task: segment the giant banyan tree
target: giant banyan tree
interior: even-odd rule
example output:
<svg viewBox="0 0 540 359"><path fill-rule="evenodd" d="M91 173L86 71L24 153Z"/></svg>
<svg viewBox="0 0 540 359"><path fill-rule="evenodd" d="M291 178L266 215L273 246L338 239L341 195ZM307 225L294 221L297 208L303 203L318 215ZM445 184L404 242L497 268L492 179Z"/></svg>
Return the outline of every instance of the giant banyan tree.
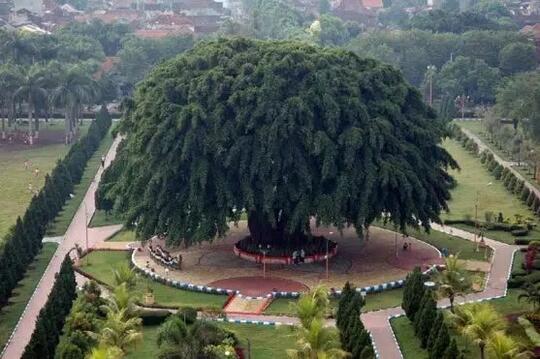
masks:
<svg viewBox="0 0 540 359"><path fill-rule="evenodd" d="M190 244L224 235L231 221L238 221L242 213L246 213L252 239L258 242L277 244L303 240L309 235L311 218L321 225L354 226L358 232L382 215L402 229L409 225L429 228L430 221L439 221L440 212L446 209L452 180L446 170L457 165L439 143L446 133L446 124L424 105L418 91L408 84L398 70L370 59L365 59L345 50L314 47L295 42L260 41L244 39L221 39L200 44L192 50L155 68L138 87L132 101L128 104L121 128L127 135L116 161L106 173L98 194L98 205L124 213L127 223L136 223L137 232L144 237L157 233L167 233L170 240Z"/></svg>

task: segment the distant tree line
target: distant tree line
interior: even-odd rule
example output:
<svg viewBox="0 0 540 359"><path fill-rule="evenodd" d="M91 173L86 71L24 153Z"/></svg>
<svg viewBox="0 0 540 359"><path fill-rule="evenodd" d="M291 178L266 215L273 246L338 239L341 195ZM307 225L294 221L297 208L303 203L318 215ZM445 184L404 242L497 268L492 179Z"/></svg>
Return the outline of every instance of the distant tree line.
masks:
<svg viewBox="0 0 540 359"><path fill-rule="evenodd" d="M42 247L42 241L47 226L57 215L72 191L74 185L80 182L87 162L99 146L101 140L107 132L111 124L111 118L104 107L98 114L95 121L91 125L86 136L72 146L65 158L59 161L50 175L46 175L44 186L37 195L33 197L23 217L19 217L1 244L0 253L0 309L7 304L13 290L24 276L28 267Z"/></svg>
<svg viewBox="0 0 540 359"><path fill-rule="evenodd" d="M71 259L67 254L63 262L45 306L41 310L36 321L36 326L21 358L24 359L33 359L37 358L44 359L51 359L55 357L55 353L66 317L69 312L76 297L76 282Z"/></svg>

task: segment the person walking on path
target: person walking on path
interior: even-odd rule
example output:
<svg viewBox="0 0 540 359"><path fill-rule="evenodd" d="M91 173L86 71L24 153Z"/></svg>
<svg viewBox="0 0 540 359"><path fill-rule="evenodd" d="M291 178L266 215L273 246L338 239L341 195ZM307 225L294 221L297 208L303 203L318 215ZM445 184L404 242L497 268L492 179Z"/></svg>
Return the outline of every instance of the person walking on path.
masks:
<svg viewBox="0 0 540 359"><path fill-rule="evenodd" d="M101 167L104 168L105 164L105 156L102 156L101 159Z"/></svg>

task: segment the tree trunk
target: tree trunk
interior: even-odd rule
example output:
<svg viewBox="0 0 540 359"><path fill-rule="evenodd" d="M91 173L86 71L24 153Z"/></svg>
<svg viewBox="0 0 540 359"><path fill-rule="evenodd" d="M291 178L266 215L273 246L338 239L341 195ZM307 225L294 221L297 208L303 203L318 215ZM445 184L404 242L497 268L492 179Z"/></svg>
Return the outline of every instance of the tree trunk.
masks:
<svg viewBox="0 0 540 359"><path fill-rule="evenodd" d="M450 305L450 309L453 314L454 312L454 303L455 297L452 293L449 297Z"/></svg>
<svg viewBox="0 0 540 359"><path fill-rule="evenodd" d="M0 108L0 116L2 123L1 128L2 126L2 130L1 139L4 140L6 139L5 124L5 120L3 108Z"/></svg>
<svg viewBox="0 0 540 359"><path fill-rule="evenodd" d="M480 353L480 357L481 359L485 359L485 343L481 342L479 343Z"/></svg>
<svg viewBox="0 0 540 359"><path fill-rule="evenodd" d="M279 211L274 212L274 219L273 223L267 218L265 216L251 210L248 214L248 226L251 236L255 242L262 244L268 244L279 245L285 243L292 243L303 240L307 237L302 230L297 230L291 233L287 227L288 219Z"/></svg>
<svg viewBox="0 0 540 359"><path fill-rule="evenodd" d="M39 116L36 110L35 123L35 135L34 137L36 140L39 139Z"/></svg>

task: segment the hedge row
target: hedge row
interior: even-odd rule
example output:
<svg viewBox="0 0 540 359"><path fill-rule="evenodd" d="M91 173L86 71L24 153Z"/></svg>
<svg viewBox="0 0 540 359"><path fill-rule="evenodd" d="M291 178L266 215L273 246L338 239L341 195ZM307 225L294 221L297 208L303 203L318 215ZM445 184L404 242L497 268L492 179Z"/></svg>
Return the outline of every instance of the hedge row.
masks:
<svg viewBox="0 0 540 359"><path fill-rule="evenodd" d="M44 359L51 359L55 357L55 353L66 317L70 311L74 300L76 297L76 282L71 260L68 254L66 255L51 292L45 305L41 310L36 321L36 326L29 342L21 358L24 359L33 359L37 358Z"/></svg>
<svg viewBox="0 0 540 359"><path fill-rule="evenodd" d="M404 289L402 306L407 316L413 322L415 333L421 343L421 347L428 351L430 359L456 359L461 357L456 341L450 337L449 329L444 319L443 310L437 309L433 291L426 288L425 284L426 276L422 274L420 268L416 268L413 272L409 274L406 280Z"/></svg>
<svg viewBox="0 0 540 359"><path fill-rule="evenodd" d="M0 309L7 304L13 290L24 275L28 267L42 247L42 239L45 233L47 225L54 220L72 191L75 184L79 183L83 174L86 163L96 150L111 125L111 118L106 109L103 108L96 116L96 120L92 122L88 132L78 143L74 144L63 160L59 161L51 173L45 177L45 184L38 194L33 197L25 213L22 218L17 218L16 224L12 227L4 240L4 244L0 251Z"/></svg>
<svg viewBox="0 0 540 359"><path fill-rule="evenodd" d="M371 338L360 319L361 309L365 302L361 293L360 293L347 282L342 292L336 315L336 325L339 331L341 343L344 350L350 353L352 359L367 359L376 357L372 345Z"/></svg>
<svg viewBox="0 0 540 359"><path fill-rule="evenodd" d="M491 172L495 179L500 180L508 191L515 195L531 209L536 215L540 216L540 199L535 192L529 189L525 182L517 177L510 169L499 164L492 153L487 151L483 151L480 153L476 146L476 150L471 150L475 155L479 156L481 163ZM461 142L465 148L472 148L467 144L471 141L467 136L458 126L454 126L453 131L454 138ZM527 235L530 228L526 228L522 225L521 228L512 228L511 231L514 236L523 236Z"/></svg>

